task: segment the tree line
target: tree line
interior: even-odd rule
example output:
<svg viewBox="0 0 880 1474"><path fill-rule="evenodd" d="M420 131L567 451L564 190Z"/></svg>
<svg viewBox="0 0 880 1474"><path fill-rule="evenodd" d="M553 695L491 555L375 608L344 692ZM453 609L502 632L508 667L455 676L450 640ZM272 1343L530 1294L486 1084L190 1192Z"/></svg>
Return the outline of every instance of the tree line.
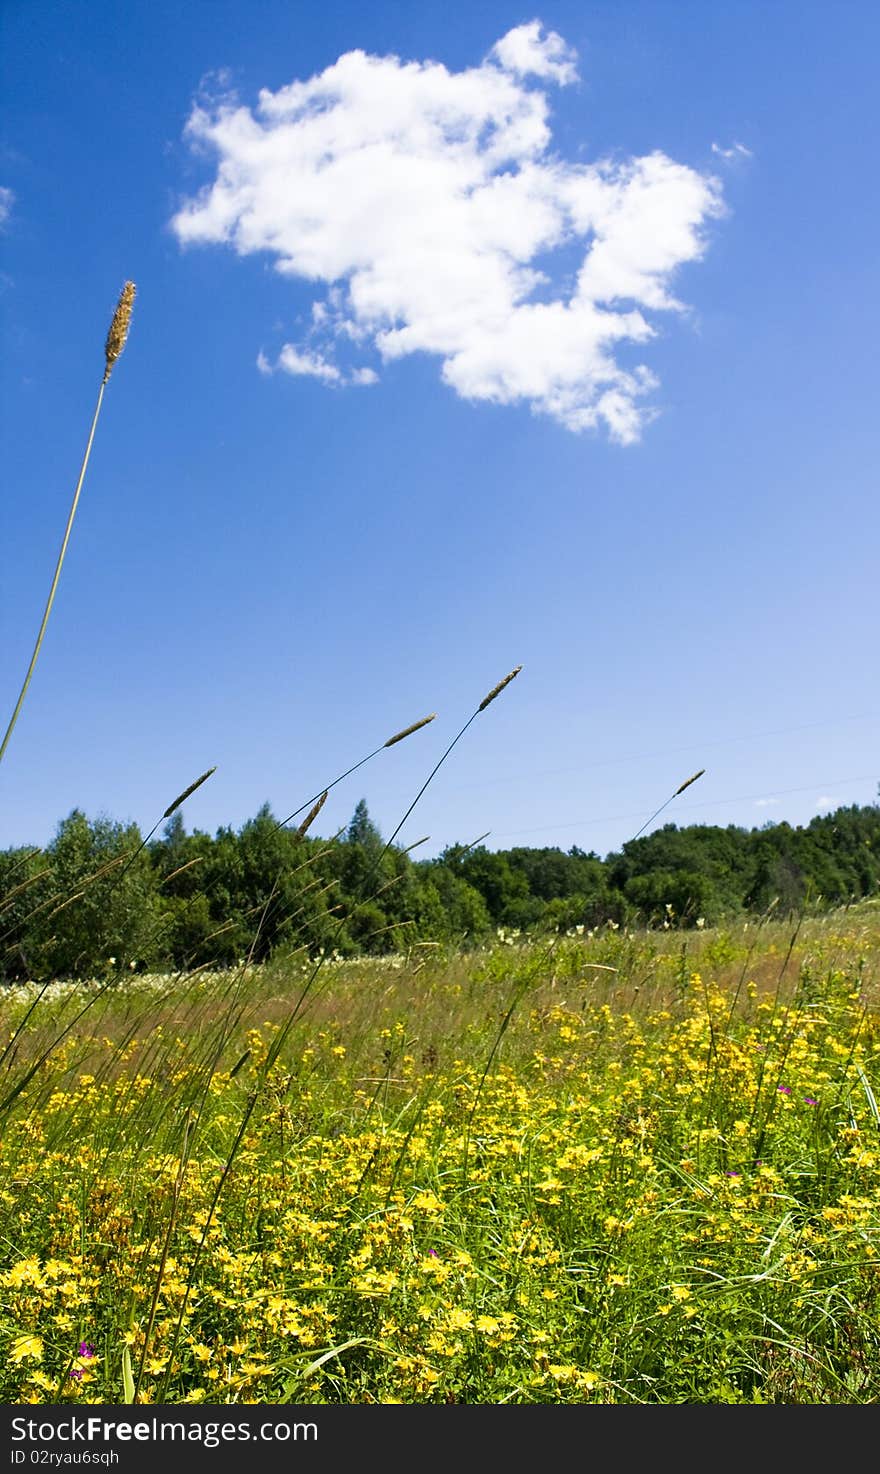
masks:
<svg viewBox="0 0 880 1474"><path fill-rule="evenodd" d="M328 840L305 835L278 823L267 804L239 829L187 832L180 810L170 818L160 838L145 842L137 826L72 811L45 850L23 847L0 851L0 981L103 976L114 969L173 970L265 960L282 949L347 956L404 951L422 940L479 944L500 928L524 932L565 931L606 925L709 925L775 907L782 912L839 905L880 892L880 804L844 807L800 827L778 822L759 829L668 824L602 858L579 849L517 847L498 851L453 844L435 859L417 861L402 848L385 844L362 799L344 835Z"/></svg>

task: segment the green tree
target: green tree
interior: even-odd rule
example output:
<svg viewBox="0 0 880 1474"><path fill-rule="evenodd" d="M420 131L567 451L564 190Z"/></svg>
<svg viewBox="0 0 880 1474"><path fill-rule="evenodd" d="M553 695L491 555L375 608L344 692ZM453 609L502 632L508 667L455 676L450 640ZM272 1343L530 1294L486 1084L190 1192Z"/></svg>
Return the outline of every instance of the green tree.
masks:
<svg viewBox="0 0 880 1474"><path fill-rule="evenodd" d="M149 965L155 962L158 914L154 877L149 854L141 848L141 833L135 824L124 825L103 817L90 822L82 811L74 810L59 826L48 851L55 902L36 918L28 939L42 976L79 977L105 971L112 956L118 967L131 964Z"/></svg>
<svg viewBox="0 0 880 1474"><path fill-rule="evenodd" d="M346 842L353 845L358 845L370 850L381 849L383 841L379 830L370 817L365 799L361 798L357 804L349 824L346 836Z"/></svg>

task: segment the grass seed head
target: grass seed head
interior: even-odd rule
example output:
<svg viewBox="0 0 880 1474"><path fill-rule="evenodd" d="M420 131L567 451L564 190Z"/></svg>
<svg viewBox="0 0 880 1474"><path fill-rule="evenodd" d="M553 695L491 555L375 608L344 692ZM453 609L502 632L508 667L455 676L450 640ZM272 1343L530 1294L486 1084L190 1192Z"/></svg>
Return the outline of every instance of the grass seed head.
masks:
<svg viewBox="0 0 880 1474"><path fill-rule="evenodd" d="M129 330L136 290L134 282L127 281L122 290L107 336L105 346L105 363L104 384L108 381L114 364L124 349Z"/></svg>
<svg viewBox="0 0 880 1474"><path fill-rule="evenodd" d="M523 665L518 665L494 687L480 703L478 710L483 711L520 672Z"/></svg>
<svg viewBox="0 0 880 1474"><path fill-rule="evenodd" d="M216 764L200 776L183 791L165 810L162 817L167 818L171 816L182 803L216 771Z"/></svg>
<svg viewBox="0 0 880 1474"><path fill-rule="evenodd" d="M706 769L701 769L686 780L678 788L673 796L677 796L699 779L705 773Z"/></svg>
<svg viewBox="0 0 880 1474"><path fill-rule="evenodd" d="M384 743L384 747L389 747L401 741L432 721L436 718L436 712L423 718L397 733L390 738Z"/></svg>
<svg viewBox="0 0 880 1474"><path fill-rule="evenodd" d="M328 796L328 790L325 790L312 807L301 824L295 832L297 837L303 837L321 810Z"/></svg>

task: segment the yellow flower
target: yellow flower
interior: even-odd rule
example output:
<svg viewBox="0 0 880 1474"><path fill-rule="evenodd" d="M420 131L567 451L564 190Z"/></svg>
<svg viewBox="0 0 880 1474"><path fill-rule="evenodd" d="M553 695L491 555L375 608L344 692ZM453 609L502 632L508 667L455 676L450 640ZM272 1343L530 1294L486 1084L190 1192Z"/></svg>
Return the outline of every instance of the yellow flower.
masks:
<svg viewBox="0 0 880 1474"><path fill-rule="evenodd" d="M57 1379L52 1379L42 1372L37 1370L30 1373L29 1381L32 1385L41 1389L45 1392L54 1393L57 1385Z"/></svg>
<svg viewBox="0 0 880 1474"><path fill-rule="evenodd" d="M472 1317L466 1312L454 1306L447 1315L446 1322L448 1329L453 1330L462 1330L471 1328L472 1324Z"/></svg>
<svg viewBox="0 0 880 1474"><path fill-rule="evenodd" d="M41 1337L27 1334L20 1334L14 1338L9 1355L10 1362L19 1364L26 1359L31 1359L41 1362L43 1354L43 1342Z"/></svg>
<svg viewBox="0 0 880 1474"><path fill-rule="evenodd" d="M7 1271L2 1277L2 1282L14 1289L29 1284L35 1288L43 1288L46 1284L39 1261L36 1257L20 1261Z"/></svg>
<svg viewBox="0 0 880 1474"><path fill-rule="evenodd" d="M445 1206L436 1196L432 1191L426 1190L417 1194L413 1200L412 1207L420 1209L424 1212L433 1214L442 1212Z"/></svg>

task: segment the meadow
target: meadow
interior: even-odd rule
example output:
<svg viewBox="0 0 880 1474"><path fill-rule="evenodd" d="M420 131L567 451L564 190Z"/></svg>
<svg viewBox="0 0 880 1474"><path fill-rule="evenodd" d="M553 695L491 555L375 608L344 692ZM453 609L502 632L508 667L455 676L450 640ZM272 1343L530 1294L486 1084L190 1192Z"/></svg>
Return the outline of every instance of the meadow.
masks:
<svg viewBox="0 0 880 1474"><path fill-rule="evenodd" d="M0 1358L3 1400L12 1403L491 1403L495 1404L872 1403L880 1396L880 1117L877 1100L880 905L868 902L821 916L745 922L730 930L583 928L544 941L504 933L478 952L422 944L393 957L310 961L301 952L223 971L7 987L0 996L0 1236Z"/></svg>

